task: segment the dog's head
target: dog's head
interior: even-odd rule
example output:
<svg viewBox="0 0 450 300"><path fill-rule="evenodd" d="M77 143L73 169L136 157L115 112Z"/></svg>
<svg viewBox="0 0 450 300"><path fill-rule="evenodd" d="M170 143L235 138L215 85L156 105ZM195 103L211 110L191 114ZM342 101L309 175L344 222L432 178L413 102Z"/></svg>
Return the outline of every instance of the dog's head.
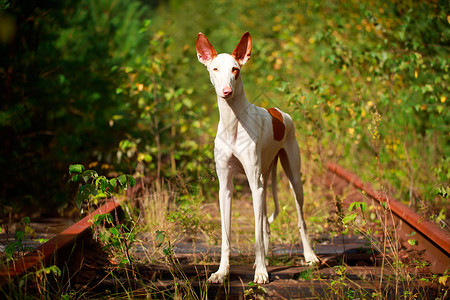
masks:
<svg viewBox="0 0 450 300"><path fill-rule="evenodd" d="M221 54L217 55L217 52L203 33L199 33L198 36L196 46L198 60L206 66L210 74L210 78L218 96L227 100L231 99L233 97L236 85L240 75L240 68L250 59L252 47L252 41L249 32L245 32L232 54Z"/></svg>

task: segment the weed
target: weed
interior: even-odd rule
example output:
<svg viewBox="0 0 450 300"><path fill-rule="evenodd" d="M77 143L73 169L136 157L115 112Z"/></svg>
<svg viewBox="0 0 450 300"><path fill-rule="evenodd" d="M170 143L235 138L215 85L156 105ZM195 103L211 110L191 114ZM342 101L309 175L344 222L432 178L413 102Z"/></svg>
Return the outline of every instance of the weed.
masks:
<svg viewBox="0 0 450 300"><path fill-rule="evenodd" d="M344 265L339 265L334 267L337 277L336 279L332 279L330 283L330 288L335 295L340 295L344 294L346 295L348 283L347 285L346 280L347 279L346 272L346 266Z"/></svg>
<svg viewBox="0 0 450 300"><path fill-rule="evenodd" d="M258 299L263 300L267 294L267 290L262 286L257 283L253 282L249 282L247 285L247 288L244 293L244 299Z"/></svg>
<svg viewBox="0 0 450 300"><path fill-rule="evenodd" d="M174 211L168 212L167 217L168 220L173 223L185 234L192 238L193 250L193 254L195 254L198 237L198 233L203 233L207 238L208 240L212 239L212 243L217 244L216 232L218 228L217 223L211 221L207 214L201 209L202 200L195 197L190 198L186 198L180 201Z"/></svg>
<svg viewBox="0 0 450 300"><path fill-rule="evenodd" d="M75 202L76 206L81 209L84 202L89 206L98 204L98 200L106 198L110 198L114 192L116 185L125 189L135 186L136 182L133 176L125 174L119 176L115 178L108 179L104 176L99 176L97 172L93 170L86 170L82 164L69 165L69 173L72 177L68 180L75 183L84 182L84 184L79 187Z"/></svg>
<svg viewBox="0 0 450 300"><path fill-rule="evenodd" d="M309 268L307 269L302 271L293 278L306 281L308 281L312 279L314 274L314 270L313 268Z"/></svg>
<svg viewBox="0 0 450 300"><path fill-rule="evenodd" d="M165 262L169 269L174 281L173 288L173 293L171 296L176 299L184 298L193 299L207 299L208 285L206 279L202 279L199 275L197 278L188 278L181 267L181 265L175 255L170 240L166 240L166 236L164 231L159 231L156 233L156 237L155 241L158 247L161 247L163 250ZM197 292L193 284L197 279L199 287L198 292Z"/></svg>
<svg viewBox="0 0 450 300"><path fill-rule="evenodd" d="M135 241L135 235L136 237L135 229L137 222L129 220L133 227L129 228L125 223L118 223L113 218L111 214L94 215L93 226L94 230L103 245L103 249L107 251L118 259L120 265L123 265L127 263L131 264L132 260L129 253L130 247Z"/></svg>
<svg viewBox="0 0 450 300"><path fill-rule="evenodd" d="M11 260L16 256L22 254L22 255L29 251L34 249L31 247L25 246L24 244L26 237L35 238L36 234L30 226L31 221L29 217L24 217L20 222L20 228L16 230L14 237L14 241L10 242L5 248L5 252L7 260Z"/></svg>

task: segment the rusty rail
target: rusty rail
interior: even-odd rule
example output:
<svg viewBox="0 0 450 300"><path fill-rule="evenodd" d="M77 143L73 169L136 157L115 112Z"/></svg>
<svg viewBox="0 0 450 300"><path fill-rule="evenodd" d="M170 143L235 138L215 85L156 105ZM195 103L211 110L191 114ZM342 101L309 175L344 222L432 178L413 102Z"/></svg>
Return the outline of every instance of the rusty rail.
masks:
<svg viewBox="0 0 450 300"><path fill-rule="evenodd" d="M89 242L91 238L91 226L95 215L117 212L120 208L120 202L115 198L112 199L79 221L69 227L56 236L40 246L33 251L27 254L22 258L12 262L7 266L0 270L0 286L9 280L17 278L23 275L27 272L31 270L52 264L61 265L67 264L75 268L81 263L84 244Z"/></svg>
<svg viewBox="0 0 450 300"><path fill-rule="evenodd" d="M329 163L326 168L358 189L362 191L371 198L379 202L380 204L386 202L389 208L396 217L407 226L402 230L411 233L412 230L420 234L423 247L426 250L429 258L433 257L432 266L432 272L441 273L450 268L450 234L440 228L435 224L430 221L426 220L410 208L393 198L380 192L375 191L370 184L363 183L358 176L338 165L333 163Z"/></svg>

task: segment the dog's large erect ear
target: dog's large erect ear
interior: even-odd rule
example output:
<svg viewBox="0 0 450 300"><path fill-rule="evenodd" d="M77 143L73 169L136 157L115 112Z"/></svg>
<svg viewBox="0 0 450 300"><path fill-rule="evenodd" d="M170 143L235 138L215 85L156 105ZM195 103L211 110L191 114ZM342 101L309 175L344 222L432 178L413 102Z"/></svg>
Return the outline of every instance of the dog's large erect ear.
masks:
<svg viewBox="0 0 450 300"><path fill-rule="evenodd" d="M241 66L243 65L250 59L252 47L252 41L249 32L245 32L241 38L240 42L239 43L234 50L232 54L232 55Z"/></svg>
<svg viewBox="0 0 450 300"><path fill-rule="evenodd" d="M204 34L200 32L198 35L196 45L197 56L199 61L205 65L209 65L209 64L217 55L216 51L207 38Z"/></svg>

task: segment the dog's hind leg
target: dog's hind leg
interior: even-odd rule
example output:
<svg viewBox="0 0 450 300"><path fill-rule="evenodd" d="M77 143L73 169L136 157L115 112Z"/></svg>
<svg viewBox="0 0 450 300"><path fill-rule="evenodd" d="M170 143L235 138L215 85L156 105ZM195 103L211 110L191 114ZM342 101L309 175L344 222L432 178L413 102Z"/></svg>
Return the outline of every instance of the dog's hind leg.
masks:
<svg viewBox="0 0 450 300"><path fill-rule="evenodd" d="M274 204L274 211L268 220L269 224L271 224L279 214L279 206L277 188L277 174L278 154L274 159L273 163L272 164L271 173L272 193Z"/></svg>
<svg viewBox="0 0 450 300"><path fill-rule="evenodd" d="M298 214L298 226L301 236L305 260L309 264L313 264L319 261L312 249L307 234L307 228L303 214L303 204L304 200L303 195L303 187L301 179L301 161L299 148L296 140L294 131L293 130L287 138L285 145L279 153L280 160L283 168L288 178L295 197L295 202Z"/></svg>

